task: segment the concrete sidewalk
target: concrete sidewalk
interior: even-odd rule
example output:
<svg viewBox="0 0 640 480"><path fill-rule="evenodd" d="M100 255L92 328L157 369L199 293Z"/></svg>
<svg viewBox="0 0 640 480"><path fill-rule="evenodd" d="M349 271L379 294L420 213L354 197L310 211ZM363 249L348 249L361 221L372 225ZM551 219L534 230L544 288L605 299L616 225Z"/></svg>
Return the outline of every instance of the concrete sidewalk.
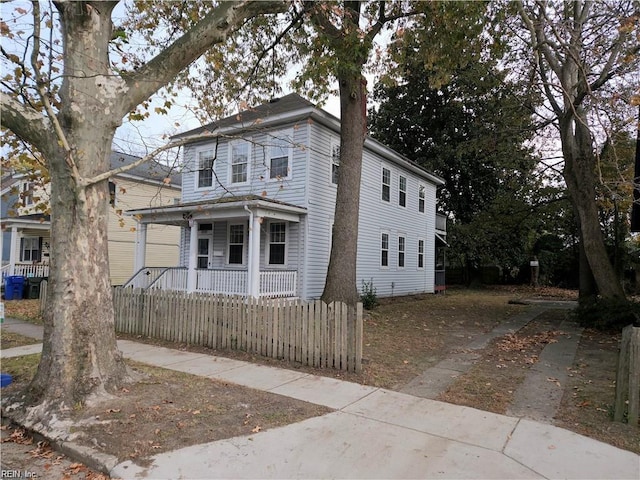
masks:
<svg viewBox="0 0 640 480"><path fill-rule="evenodd" d="M112 477L125 479L154 478L478 478L640 479L640 456L553 426L416 397L410 395L308 374L197 353L185 352L128 341L119 341L118 345L125 357L153 365L234 383L291 397L337 409L330 414L248 436L239 437L193 446L152 457L149 465L142 466L128 461L110 468ZM19 348L2 351L2 357L9 356Z"/></svg>

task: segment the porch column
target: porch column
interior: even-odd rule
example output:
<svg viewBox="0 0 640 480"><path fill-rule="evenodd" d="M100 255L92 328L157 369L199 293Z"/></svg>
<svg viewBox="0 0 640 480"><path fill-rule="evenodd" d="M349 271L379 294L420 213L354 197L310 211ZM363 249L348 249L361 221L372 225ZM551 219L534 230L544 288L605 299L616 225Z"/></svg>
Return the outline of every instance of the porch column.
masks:
<svg viewBox="0 0 640 480"><path fill-rule="evenodd" d="M144 268L146 264L146 253L147 231L147 224L138 222L136 232L136 247L134 257L134 273Z"/></svg>
<svg viewBox="0 0 640 480"><path fill-rule="evenodd" d="M18 233L18 226L12 226L11 231L11 240L10 257L9 261L10 265L9 270L9 275L11 276L15 275L15 266L18 261L19 257L19 249L20 239Z"/></svg>
<svg viewBox="0 0 640 480"><path fill-rule="evenodd" d="M261 217L255 215L251 215L252 221L249 227L248 278L248 295L257 298L260 294L260 271L259 267L260 261L260 246L261 224Z"/></svg>
<svg viewBox="0 0 640 480"><path fill-rule="evenodd" d="M197 262L198 226L198 222L194 220L189 220L190 232L189 257L188 260L187 285L187 292L191 293L195 291L197 286L197 274L196 270Z"/></svg>

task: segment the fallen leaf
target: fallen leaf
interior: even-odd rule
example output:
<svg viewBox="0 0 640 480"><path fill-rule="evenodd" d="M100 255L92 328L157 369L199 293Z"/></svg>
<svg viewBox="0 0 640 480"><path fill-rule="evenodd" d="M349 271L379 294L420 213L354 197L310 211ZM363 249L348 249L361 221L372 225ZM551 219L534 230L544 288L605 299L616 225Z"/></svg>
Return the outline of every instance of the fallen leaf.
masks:
<svg viewBox="0 0 640 480"><path fill-rule="evenodd" d="M256 433L260 432L262 428L259 426L254 427L251 431L252 433Z"/></svg>

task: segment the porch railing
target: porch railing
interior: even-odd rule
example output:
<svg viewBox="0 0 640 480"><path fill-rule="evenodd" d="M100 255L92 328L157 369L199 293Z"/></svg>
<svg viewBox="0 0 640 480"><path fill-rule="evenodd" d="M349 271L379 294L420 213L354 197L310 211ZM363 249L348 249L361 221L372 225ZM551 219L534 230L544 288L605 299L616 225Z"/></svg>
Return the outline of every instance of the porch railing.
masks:
<svg viewBox="0 0 640 480"><path fill-rule="evenodd" d="M231 295L246 295L248 291L248 274L246 270L196 269L196 292ZM188 270L184 267L148 267L137 272L124 286L138 288L156 290L170 290L185 291L187 287L187 280ZM283 271L260 271L260 297L297 297L297 271L291 270Z"/></svg>
<svg viewBox="0 0 640 480"><path fill-rule="evenodd" d="M260 271L260 296L271 297L295 297L297 288L297 271Z"/></svg>
<svg viewBox="0 0 640 480"><path fill-rule="evenodd" d="M237 270L196 269L197 279L196 291L206 293L219 293L229 295L246 295L247 291L247 271Z"/></svg>
<svg viewBox="0 0 640 480"><path fill-rule="evenodd" d="M49 277L49 264L16 263L14 266L14 271L13 275L17 276L32 277ZM2 267L2 277L8 276L10 271L10 265L6 265Z"/></svg>

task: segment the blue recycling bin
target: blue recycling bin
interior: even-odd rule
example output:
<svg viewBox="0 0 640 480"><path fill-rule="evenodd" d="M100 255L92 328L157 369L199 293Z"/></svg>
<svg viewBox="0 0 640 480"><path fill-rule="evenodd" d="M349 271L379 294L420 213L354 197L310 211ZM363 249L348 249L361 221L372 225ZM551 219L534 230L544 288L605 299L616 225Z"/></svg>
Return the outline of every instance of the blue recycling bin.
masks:
<svg viewBox="0 0 640 480"><path fill-rule="evenodd" d="M9 276L5 278L5 300L18 300L23 298L23 292L25 279L21 276Z"/></svg>

